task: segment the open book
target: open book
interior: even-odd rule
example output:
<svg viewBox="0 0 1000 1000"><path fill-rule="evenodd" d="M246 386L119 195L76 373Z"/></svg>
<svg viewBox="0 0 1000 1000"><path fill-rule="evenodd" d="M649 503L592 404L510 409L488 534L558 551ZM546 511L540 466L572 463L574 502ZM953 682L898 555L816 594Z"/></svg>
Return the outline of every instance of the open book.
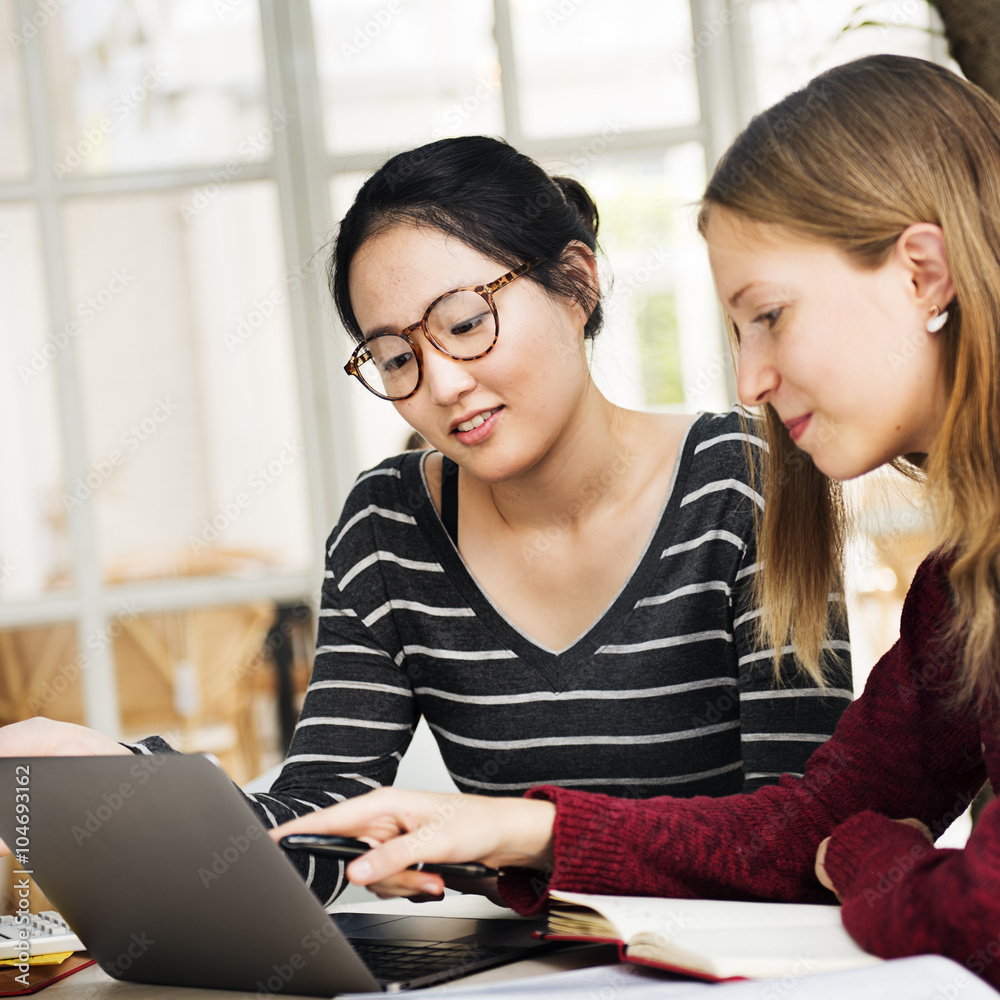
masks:
<svg viewBox="0 0 1000 1000"><path fill-rule="evenodd" d="M854 968L882 961L861 949L842 928L839 906L610 896L554 891L550 892L549 936L556 939L613 941L619 944L624 961L664 968L710 980L794 976Z"/></svg>

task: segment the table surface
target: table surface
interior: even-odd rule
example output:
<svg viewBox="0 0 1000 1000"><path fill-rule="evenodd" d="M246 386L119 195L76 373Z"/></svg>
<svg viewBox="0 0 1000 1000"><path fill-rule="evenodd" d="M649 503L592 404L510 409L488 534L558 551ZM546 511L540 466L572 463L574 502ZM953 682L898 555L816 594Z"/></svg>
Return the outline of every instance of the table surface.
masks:
<svg viewBox="0 0 1000 1000"><path fill-rule="evenodd" d="M66 1000L71 997L80 1000L215 1000L233 999L245 994L222 990L127 983L114 980L95 965L46 987L40 995L45 1000ZM609 945L596 945L524 960L462 977L460 983L469 984L500 981L617 962L616 948ZM516 920L516 913L495 906L484 898L471 895L455 895L436 902L414 904L404 900L381 901L332 907L330 912L357 911L403 913L409 915L491 917L508 917ZM414 996L434 996L434 989L414 991ZM291 998L298 995L279 994Z"/></svg>

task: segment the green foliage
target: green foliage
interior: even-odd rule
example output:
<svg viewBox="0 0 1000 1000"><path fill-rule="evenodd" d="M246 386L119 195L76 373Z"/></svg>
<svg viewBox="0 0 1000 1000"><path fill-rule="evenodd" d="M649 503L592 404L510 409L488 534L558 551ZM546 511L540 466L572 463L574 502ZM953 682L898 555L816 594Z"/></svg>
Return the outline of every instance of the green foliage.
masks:
<svg viewBox="0 0 1000 1000"><path fill-rule="evenodd" d="M684 402L679 335L674 294L662 293L635 297L635 305L645 403L649 406L662 406Z"/></svg>

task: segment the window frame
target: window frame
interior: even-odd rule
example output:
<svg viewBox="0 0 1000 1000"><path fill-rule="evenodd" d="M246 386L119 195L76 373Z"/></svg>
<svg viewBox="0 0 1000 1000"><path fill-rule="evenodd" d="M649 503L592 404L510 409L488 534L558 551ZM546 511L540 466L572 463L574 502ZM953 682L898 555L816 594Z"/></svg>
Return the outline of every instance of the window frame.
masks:
<svg viewBox="0 0 1000 1000"><path fill-rule="evenodd" d="M254 580L213 577L188 577L128 584L105 583L98 561L95 523L90 504L75 505L68 513L73 579L71 589L34 599L0 602L0 630L69 622L76 626L78 650L86 652L87 668L80 672L86 724L116 738L121 732L112 647L106 642L87 644L88 637L105 635L123 609L139 607L144 614L226 605L264 598L284 603L305 601L315 606L323 569L323 544L359 469L350 398L341 371L347 352L345 335L335 328L330 309L310 281L288 288L299 408L305 451L309 526L314 556L307 571L273 572ZM374 148L363 154L331 155L326 151L309 0L259 0L268 103L293 111L288 127L275 133L271 160L247 163L232 184L270 180L278 189L285 263L312 260L331 228L330 182L340 173L373 170L391 151ZM67 198L167 191L209 184L219 165L58 179L51 172L53 148L43 48L37 35L20 49L33 171L26 178L0 183L0 201L32 204L38 216L51 329L61 329L72 319L60 208ZM693 54L701 115L691 126L622 133L615 143L615 155L648 154L695 141L702 147L708 169L754 110L748 3L717 0L688 0L694 37ZM514 146L541 160L566 156L599 138L597 134L530 140L522 133L510 0L493 0L496 42L504 85L501 92L505 138ZM82 390L73 344L54 360L64 482L69 483L87 475L89 458L83 428ZM15 17L30 20L36 9L33 0L16 0ZM736 399L732 373L727 371L728 396ZM721 321L713 333L726 351ZM697 43L701 31L710 43Z"/></svg>

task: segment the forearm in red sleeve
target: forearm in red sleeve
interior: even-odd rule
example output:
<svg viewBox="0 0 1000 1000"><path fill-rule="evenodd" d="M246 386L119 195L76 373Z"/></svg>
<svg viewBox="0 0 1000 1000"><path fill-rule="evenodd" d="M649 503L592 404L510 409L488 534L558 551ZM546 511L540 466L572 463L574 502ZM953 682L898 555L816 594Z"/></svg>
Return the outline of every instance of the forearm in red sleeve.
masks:
<svg viewBox="0 0 1000 1000"><path fill-rule="evenodd" d="M516 872L501 878L501 891L512 906L527 913L539 909L547 886L573 891L612 894L828 902L833 899L814 877L814 861L819 843L850 816L870 809L897 818L916 817L935 830L962 811L985 778L975 722L944 713L929 716L921 733L924 747L933 747L936 752L919 754L902 740L891 721L882 717L887 700L876 695L871 689L846 711L834 736L811 756L803 779L784 777L778 785L761 788L753 794L719 798L626 800L550 786L533 789L529 795L555 802L554 865L543 877ZM875 688L895 684L891 674L874 680Z"/></svg>
<svg viewBox="0 0 1000 1000"><path fill-rule="evenodd" d="M904 608L902 638L874 668L865 693L846 710L832 738L811 756L802 780L785 776L778 785L761 788L753 794L718 798L625 800L544 785L527 794L555 802L554 865L546 874L513 872L501 878L501 889L510 904L527 913L540 907L546 887L594 893L804 901L832 900L813 875L817 845L848 817L868 809L894 818L917 817L937 832L962 811L986 778L975 712L953 713L942 706L942 694L954 665L951 656L928 638L951 614L939 567L926 562L918 573Z"/></svg>
<svg viewBox="0 0 1000 1000"><path fill-rule="evenodd" d="M720 798L626 800L550 786L533 789L528 795L553 801L557 809L554 830L554 864L547 873L511 872L501 878L500 888L507 902L525 914L541 910L547 887L598 894L791 900L833 902L833 898L813 877L809 860L826 831L836 824L825 808L795 779L787 778L782 785L765 787L753 794Z"/></svg>
<svg viewBox="0 0 1000 1000"><path fill-rule="evenodd" d="M827 872L843 898L843 920L848 932L867 950L886 959L934 952L951 958L1000 987L1000 802L994 802L984 811L964 850L934 849L918 830L867 811L852 817L834 831L824 860Z"/></svg>

